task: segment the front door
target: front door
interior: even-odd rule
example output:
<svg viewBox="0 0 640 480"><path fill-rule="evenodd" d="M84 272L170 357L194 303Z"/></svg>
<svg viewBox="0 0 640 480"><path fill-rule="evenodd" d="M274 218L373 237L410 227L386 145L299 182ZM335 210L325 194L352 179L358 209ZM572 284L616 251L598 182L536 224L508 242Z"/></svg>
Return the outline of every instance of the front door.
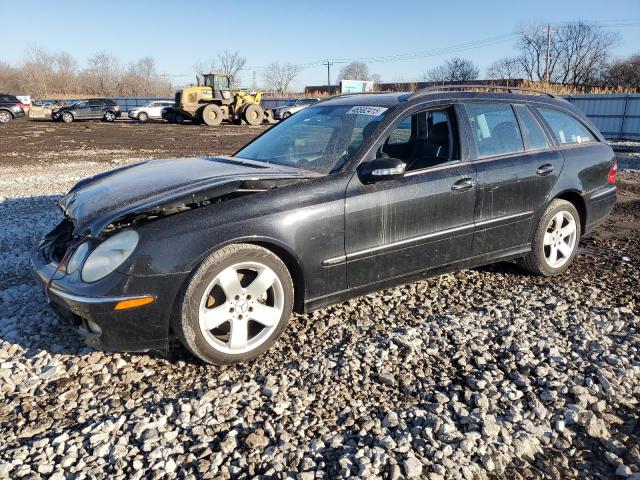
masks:
<svg viewBox="0 0 640 480"><path fill-rule="evenodd" d="M89 102L87 101L81 101L74 105L73 109L75 113L75 117L81 119L85 119L90 117L90 111Z"/></svg>
<svg viewBox="0 0 640 480"><path fill-rule="evenodd" d="M412 114L408 119L402 119L378 152L378 156L392 156L406 162L408 171L403 178L364 185L356 173L347 186L345 212L345 246L348 288L372 286L390 279L400 280L404 276L453 263L467 257L471 248L474 227L473 220L476 199L474 167L461 159L456 120L453 107L444 106L434 110L427 110Z"/></svg>

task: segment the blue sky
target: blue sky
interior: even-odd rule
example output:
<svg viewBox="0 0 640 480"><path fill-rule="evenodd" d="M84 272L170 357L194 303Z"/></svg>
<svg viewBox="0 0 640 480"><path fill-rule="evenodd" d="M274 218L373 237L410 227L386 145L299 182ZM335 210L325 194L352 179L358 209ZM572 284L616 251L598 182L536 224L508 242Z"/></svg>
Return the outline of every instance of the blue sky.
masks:
<svg viewBox="0 0 640 480"><path fill-rule="evenodd" d="M557 23L578 19L612 24L637 20L635 26L620 28L621 41L613 52L617 57L640 51L640 0L547 0L525 1L510 0L386 1L262 1L227 2L191 0L181 2L141 0L82 1L78 0L37 1L33 0L2 0L3 17L8 18L7 12L13 12L15 21L3 21L3 38L12 40L0 42L0 59L17 65L30 45L44 47L51 51L68 51L82 66L91 54L97 51L108 51L125 63L146 56L154 57L160 71L173 75L186 74L192 77L195 64L225 50L239 50L247 59L247 67L255 69L259 84L261 75L260 68L273 61L309 65L301 71L294 87L299 89L306 84L326 84L326 67L315 65L327 59L359 59L428 51L488 39L485 45L452 54L429 55L423 54L400 61L379 61L368 64L371 72L378 73L386 81L410 81L420 79L426 70L455 55L470 58L484 70L496 58L514 53L515 37L499 38L512 32L522 23L542 22ZM253 70L242 71L242 84L251 85ZM191 77L175 77L176 84L189 82ZM335 64L332 73L333 79L341 65Z"/></svg>

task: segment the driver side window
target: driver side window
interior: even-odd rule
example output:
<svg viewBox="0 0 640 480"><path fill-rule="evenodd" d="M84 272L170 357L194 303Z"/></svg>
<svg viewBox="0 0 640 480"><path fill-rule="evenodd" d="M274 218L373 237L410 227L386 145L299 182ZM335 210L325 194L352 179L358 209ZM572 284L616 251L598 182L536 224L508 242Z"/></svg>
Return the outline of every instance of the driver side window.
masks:
<svg viewBox="0 0 640 480"><path fill-rule="evenodd" d="M405 117L391 133L377 155L401 159L406 163L406 171L419 170L436 166L459 158L457 138L455 134L454 110L450 107L445 109L422 111Z"/></svg>

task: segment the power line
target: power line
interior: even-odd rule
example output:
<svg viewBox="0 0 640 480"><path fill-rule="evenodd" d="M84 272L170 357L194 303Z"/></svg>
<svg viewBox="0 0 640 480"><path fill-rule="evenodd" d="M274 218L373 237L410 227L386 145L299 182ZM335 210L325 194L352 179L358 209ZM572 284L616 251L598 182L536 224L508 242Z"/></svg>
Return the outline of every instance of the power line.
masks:
<svg viewBox="0 0 640 480"><path fill-rule="evenodd" d="M411 52L369 57L354 57L334 58L298 64L294 65L300 70L305 70L311 68L325 66L329 69L328 63L348 63L354 61L360 61L367 64L376 63L390 63L414 60L438 56L449 55L466 51L500 44L520 35L519 31L512 32L467 42L433 49ZM604 28L623 28L640 26L640 19L613 19L611 20L580 20L581 23L592 24L600 26ZM267 70L270 66L245 67L239 70L255 73ZM559 22L554 25L558 26L562 26L574 23L572 20L565 22ZM189 75L182 74L175 77Z"/></svg>

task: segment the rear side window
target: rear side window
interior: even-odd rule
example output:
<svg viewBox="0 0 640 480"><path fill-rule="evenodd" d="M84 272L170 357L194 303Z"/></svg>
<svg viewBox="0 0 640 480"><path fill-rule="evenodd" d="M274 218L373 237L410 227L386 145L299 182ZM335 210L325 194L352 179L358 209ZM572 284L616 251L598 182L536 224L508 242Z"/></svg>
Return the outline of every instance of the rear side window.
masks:
<svg viewBox="0 0 640 480"><path fill-rule="evenodd" d="M596 141L594 136L582 123L572 116L566 113L554 109L537 107L538 111L550 127L557 143L561 145L566 144L574 144L592 142Z"/></svg>
<svg viewBox="0 0 640 480"><path fill-rule="evenodd" d="M483 158L521 152L525 150L514 112L510 105L499 103L470 103L465 105L466 114L470 122L476 145L478 158Z"/></svg>
<svg viewBox="0 0 640 480"><path fill-rule="evenodd" d="M525 141L528 150L537 149L549 148L549 143L542 128L531 111L525 105L514 105L520 123L521 131Z"/></svg>
<svg viewBox="0 0 640 480"><path fill-rule="evenodd" d="M8 95L0 95L0 102L7 103L20 103L16 96Z"/></svg>

